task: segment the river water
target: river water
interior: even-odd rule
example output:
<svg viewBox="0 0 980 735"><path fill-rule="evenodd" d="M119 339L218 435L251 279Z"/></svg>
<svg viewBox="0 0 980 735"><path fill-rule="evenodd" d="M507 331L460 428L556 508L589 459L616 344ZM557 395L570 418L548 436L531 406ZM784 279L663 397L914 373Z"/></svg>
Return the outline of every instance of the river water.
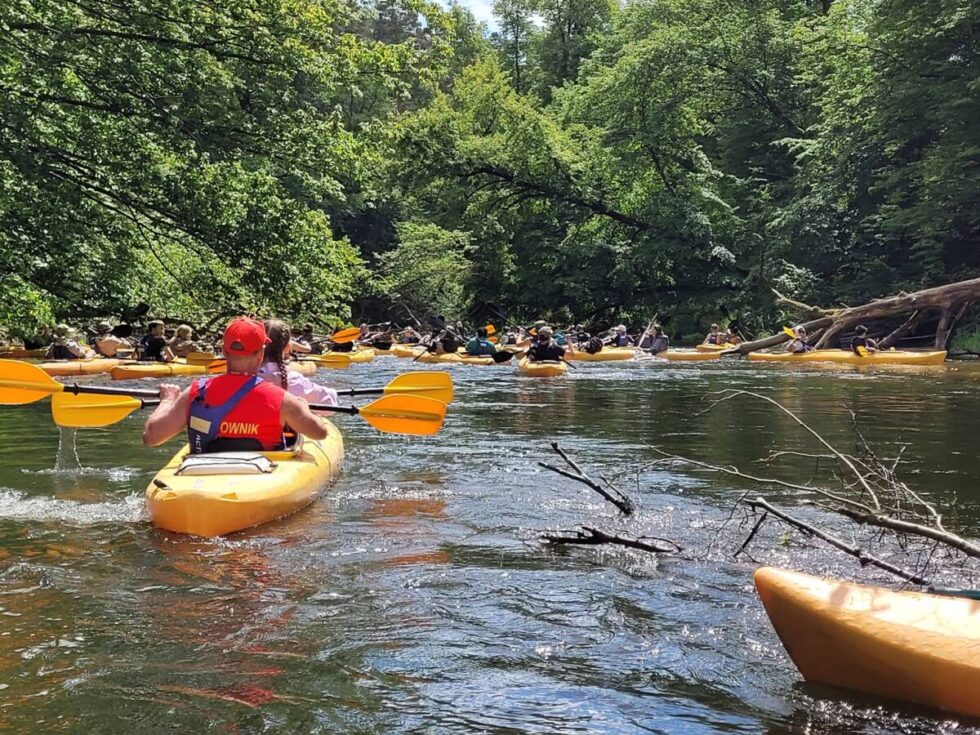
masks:
<svg viewBox="0 0 980 735"><path fill-rule="evenodd" d="M178 446L143 449L138 414L110 428L60 436L43 403L1 410L0 421L0 732L710 733L917 733L974 731L979 723L802 682L765 617L750 580L755 566L767 563L865 581L886 579L825 547L768 523L744 556L732 558L754 523L732 505L750 485L686 468L647 467L654 446L700 460L808 481L813 459L769 471L756 461L771 450L819 451L810 438L772 405L740 397L699 416L714 391L737 387L774 397L843 448L854 450L851 410L869 443L885 458L904 450L902 477L948 511L948 526L970 536L980 517L976 444L980 429L980 373L969 366L867 372L746 365L635 363L583 365L566 379L524 379L511 367L453 368L457 397L441 434L425 439L380 435L356 418L338 418L348 444L344 473L316 504L290 518L227 538L208 541L159 533L147 524L141 495L150 478ZM606 547L553 551L538 543L539 532L573 528L582 523L621 533L671 538L685 549L674 558ZM641 507L627 522L588 488L537 467L539 461L556 462L551 443L558 440L593 476L611 476ZM379 386L410 364L388 357L344 371L321 371L316 379L342 386ZM768 497L851 540L867 537L784 493ZM943 583L973 581L939 572Z"/></svg>

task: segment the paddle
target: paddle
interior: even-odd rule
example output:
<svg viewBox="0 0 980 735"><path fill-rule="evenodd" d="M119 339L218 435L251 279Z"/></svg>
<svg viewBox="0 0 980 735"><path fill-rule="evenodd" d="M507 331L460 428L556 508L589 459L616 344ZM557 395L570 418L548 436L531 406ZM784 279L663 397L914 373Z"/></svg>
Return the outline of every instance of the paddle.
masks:
<svg viewBox="0 0 980 735"><path fill-rule="evenodd" d="M452 403L454 396L453 383L449 373L442 371L418 371L404 374L397 376L382 388L348 389L338 391L338 395L360 396L365 395L390 395L407 394L431 398L447 404Z"/></svg>
<svg viewBox="0 0 980 735"><path fill-rule="evenodd" d="M411 395L387 395L364 406L334 406L311 403L310 408L315 411L360 415L368 424L385 433L417 435L432 435L440 430L446 414L446 404L433 398ZM61 427L88 428L107 426L120 421L136 410L159 405L159 400L143 400L138 398L118 395L74 395L70 393L57 393L52 396L51 410L54 421Z"/></svg>
<svg viewBox="0 0 980 735"><path fill-rule="evenodd" d="M336 332L328 338L330 342L337 344L344 344L354 342L360 335L360 329L357 327L352 327Z"/></svg>
<svg viewBox="0 0 980 735"><path fill-rule="evenodd" d="M13 360L0 361L0 405L23 405L32 403L53 395L67 393L76 395L83 394L156 398L159 391L70 384L65 384L57 381L35 365Z"/></svg>

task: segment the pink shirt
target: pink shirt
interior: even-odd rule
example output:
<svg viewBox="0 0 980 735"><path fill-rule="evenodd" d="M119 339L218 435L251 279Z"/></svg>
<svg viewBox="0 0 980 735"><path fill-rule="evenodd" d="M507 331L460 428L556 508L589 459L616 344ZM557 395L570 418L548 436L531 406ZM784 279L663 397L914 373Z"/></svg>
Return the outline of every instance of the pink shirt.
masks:
<svg viewBox="0 0 980 735"><path fill-rule="evenodd" d="M339 405L339 399L336 391L313 382L306 377L292 371L287 371L288 383L287 392L295 396L305 399L309 404ZM267 362L260 368L258 375L264 380L281 387L281 380L278 365L273 362Z"/></svg>

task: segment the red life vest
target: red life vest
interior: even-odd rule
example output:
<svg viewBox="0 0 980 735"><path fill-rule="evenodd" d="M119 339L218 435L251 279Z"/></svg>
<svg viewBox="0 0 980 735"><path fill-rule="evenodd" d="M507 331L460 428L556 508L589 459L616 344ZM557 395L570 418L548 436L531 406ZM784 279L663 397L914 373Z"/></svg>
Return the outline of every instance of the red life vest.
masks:
<svg viewBox="0 0 980 735"><path fill-rule="evenodd" d="M228 374L204 381L195 381L190 388L190 405L188 418L189 436L212 434L211 442L219 442L225 446L236 441L257 443L262 451L273 451L283 448L284 442L280 414L284 391L275 385L249 375ZM242 389L246 391L227 412L220 410L224 403L229 403ZM195 449L192 441L192 451L210 451L207 445ZM217 431L210 425L212 421L219 421ZM204 401L198 399L203 385L204 391ZM246 389L246 384L257 380L256 384Z"/></svg>

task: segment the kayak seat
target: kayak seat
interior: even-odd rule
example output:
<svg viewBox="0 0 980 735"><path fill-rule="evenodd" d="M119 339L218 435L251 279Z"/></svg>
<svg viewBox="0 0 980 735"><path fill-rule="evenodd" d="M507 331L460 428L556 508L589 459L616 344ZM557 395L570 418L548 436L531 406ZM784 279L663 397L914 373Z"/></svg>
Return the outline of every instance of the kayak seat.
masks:
<svg viewBox="0 0 980 735"><path fill-rule="evenodd" d="M175 474L190 476L264 474L272 473L277 464L262 454L246 452L220 452L213 453L190 455L185 456Z"/></svg>

